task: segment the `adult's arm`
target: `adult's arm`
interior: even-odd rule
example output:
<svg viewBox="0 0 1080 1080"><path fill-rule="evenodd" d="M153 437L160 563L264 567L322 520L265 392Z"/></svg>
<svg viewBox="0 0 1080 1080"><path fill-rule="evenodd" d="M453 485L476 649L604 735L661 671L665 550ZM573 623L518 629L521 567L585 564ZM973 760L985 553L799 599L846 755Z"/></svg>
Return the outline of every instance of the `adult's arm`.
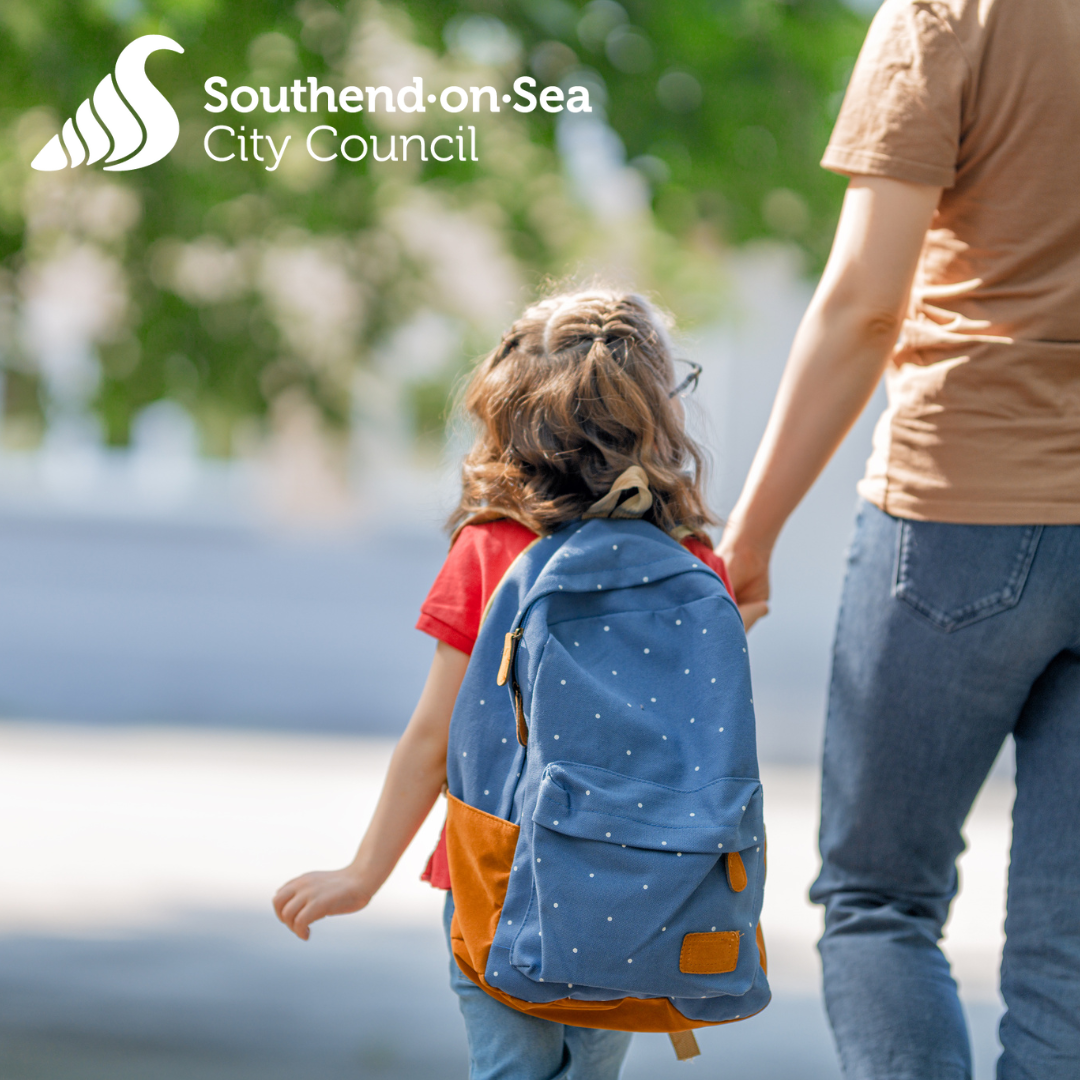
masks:
<svg viewBox="0 0 1080 1080"><path fill-rule="evenodd" d="M849 184L828 263L794 340L765 433L718 549L727 565L747 628L768 611L770 556L781 529L861 413L879 381L902 324L923 241L943 189L881 177L854 176Z"/></svg>

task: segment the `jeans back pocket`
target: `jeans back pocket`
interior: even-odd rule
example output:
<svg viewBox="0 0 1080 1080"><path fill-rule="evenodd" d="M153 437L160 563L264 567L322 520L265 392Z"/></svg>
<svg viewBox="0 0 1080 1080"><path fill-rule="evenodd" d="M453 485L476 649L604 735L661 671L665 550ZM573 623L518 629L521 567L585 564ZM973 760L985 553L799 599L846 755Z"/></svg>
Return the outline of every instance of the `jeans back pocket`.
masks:
<svg viewBox="0 0 1080 1080"><path fill-rule="evenodd" d="M1042 532L1043 526L967 525L902 519L900 526L895 580L893 595L945 633L955 631L1014 607L1019 602Z"/></svg>

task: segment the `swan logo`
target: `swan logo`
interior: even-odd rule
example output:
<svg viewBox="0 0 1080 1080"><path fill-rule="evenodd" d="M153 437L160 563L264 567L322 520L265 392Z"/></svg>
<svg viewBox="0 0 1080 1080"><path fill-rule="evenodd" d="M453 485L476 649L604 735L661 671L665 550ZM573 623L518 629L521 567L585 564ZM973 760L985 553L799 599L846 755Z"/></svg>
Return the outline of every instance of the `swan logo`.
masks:
<svg viewBox="0 0 1080 1080"><path fill-rule="evenodd" d="M41 171L56 171L105 160L105 171L130 171L150 165L164 158L177 142L180 122L170 103L150 81L145 72L145 61L152 52L165 49L180 53L185 52L178 43L163 35L145 35L124 47L115 65L115 78L108 73L94 90L92 101L85 98L78 108L74 120L67 118L60 135L55 135L31 162L32 168Z"/></svg>

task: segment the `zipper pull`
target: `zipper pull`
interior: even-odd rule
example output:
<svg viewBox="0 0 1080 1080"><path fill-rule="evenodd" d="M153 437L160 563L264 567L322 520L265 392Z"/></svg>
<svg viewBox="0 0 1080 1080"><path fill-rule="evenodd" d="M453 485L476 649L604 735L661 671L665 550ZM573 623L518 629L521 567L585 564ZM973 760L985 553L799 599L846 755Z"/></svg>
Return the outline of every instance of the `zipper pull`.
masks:
<svg viewBox="0 0 1080 1080"><path fill-rule="evenodd" d="M516 648L517 642L522 635L523 629L519 628L511 632L506 632L500 666L497 678L497 685L501 687L506 684Z"/></svg>

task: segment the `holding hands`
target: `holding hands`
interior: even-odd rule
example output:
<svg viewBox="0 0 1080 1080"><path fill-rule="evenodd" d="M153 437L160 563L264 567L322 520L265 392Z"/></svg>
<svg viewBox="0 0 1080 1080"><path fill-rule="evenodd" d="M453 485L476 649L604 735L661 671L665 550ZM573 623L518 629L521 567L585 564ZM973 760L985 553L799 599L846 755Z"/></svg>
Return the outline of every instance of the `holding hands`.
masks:
<svg viewBox="0 0 1080 1080"><path fill-rule="evenodd" d="M771 550L760 549L740 542L738 526L731 524L725 531L717 552L723 559L731 581L740 613L747 631L769 611L768 601L770 596L769 565Z"/></svg>

